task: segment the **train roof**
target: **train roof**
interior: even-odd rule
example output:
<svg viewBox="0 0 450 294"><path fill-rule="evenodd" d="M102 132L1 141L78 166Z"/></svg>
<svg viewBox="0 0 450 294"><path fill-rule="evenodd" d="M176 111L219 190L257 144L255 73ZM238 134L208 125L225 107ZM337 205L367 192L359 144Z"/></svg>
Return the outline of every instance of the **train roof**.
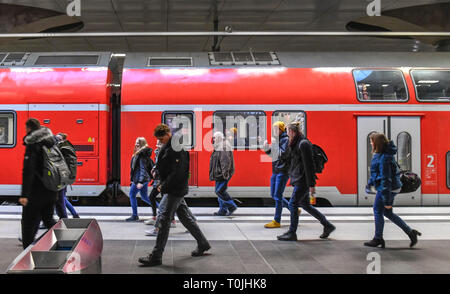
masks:
<svg viewBox="0 0 450 294"><path fill-rule="evenodd" d="M334 52L218 52L214 53L202 52L166 52L162 53L152 52L147 53L128 53L125 60L124 67L131 68L185 67L225 67L248 66L280 66L296 68L339 67L427 67L450 68L450 52L444 52Z"/></svg>
<svg viewBox="0 0 450 294"><path fill-rule="evenodd" d="M17 67L68 67L72 68L85 67L108 67L111 59L111 52L35 52L31 53L27 52L0 52L0 68Z"/></svg>

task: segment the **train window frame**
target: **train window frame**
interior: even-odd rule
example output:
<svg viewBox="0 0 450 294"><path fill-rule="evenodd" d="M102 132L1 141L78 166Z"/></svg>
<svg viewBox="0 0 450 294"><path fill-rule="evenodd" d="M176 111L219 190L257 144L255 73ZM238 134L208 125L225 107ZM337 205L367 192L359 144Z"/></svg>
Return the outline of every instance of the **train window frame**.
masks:
<svg viewBox="0 0 450 294"><path fill-rule="evenodd" d="M16 147L17 143L17 114L15 111L9 110L0 110L0 114L12 114L13 118L13 140L12 144L0 144L0 149L10 149Z"/></svg>
<svg viewBox="0 0 450 294"><path fill-rule="evenodd" d="M192 132L191 130L192 137L192 141L190 146L188 145L182 145L184 146L190 150L195 148L196 144L196 135L195 131L196 127L196 120L195 113L194 111L186 110L177 110L175 111L164 111L161 116L161 122L165 124L166 124L165 119L166 115L169 114L188 114L192 115Z"/></svg>
<svg viewBox="0 0 450 294"><path fill-rule="evenodd" d="M244 147L238 146L234 146L234 142L232 142L233 151L234 150L263 150L263 144L264 140L267 140L267 113L263 110L250 110L246 109L244 110L238 109L240 110L217 110L213 112L212 127L213 132L215 129L215 118L218 112L219 113L223 113L250 112L259 112L263 114L266 119L265 120L265 125L263 129L264 129L266 138L263 139L262 142L255 147L245 146Z"/></svg>
<svg viewBox="0 0 450 294"><path fill-rule="evenodd" d="M354 83L356 94L357 99L359 102L368 103L405 103L409 102L410 98L409 90L408 86L406 82L405 76L402 70L394 68L356 68L352 69L352 76ZM354 73L354 72L358 70L360 71L362 70L383 71L388 71L399 72L401 75L404 86L406 90L406 99L404 100L362 100L359 94L358 87L358 83L356 80Z"/></svg>
<svg viewBox="0 0 450 294"><path fill-rule="evenodd" d="M448 189L450 189L450 152L449 150L446 154L446 184Z"/></svg>
<svg viewBox="0 0 450 294"><path fill-rule="evenodd" d="M433 100L419 99L416 82L414 78L413 73L415 71L446 71L450 72L450 68L448 69L442 68L438 69L428 68L414 68L409 71L409 74L411 78L414 88L416 100L417 101L421 103L443 103L450 102L450 97L446 99L438 100Z"/></svg>
<svg viewBox="0 0 450 294"><path fill-rule="evenodd" d="M303 113L305 119L304 120L304 127L305 132L304 133L305 137L307 137L307 115L306 111L302 110L276 110L272 112L272 126L275 121L273 121L273 117L275 116L275 113L280 112L294 112ZM287 128L287 125L286 126Z"/></svg>

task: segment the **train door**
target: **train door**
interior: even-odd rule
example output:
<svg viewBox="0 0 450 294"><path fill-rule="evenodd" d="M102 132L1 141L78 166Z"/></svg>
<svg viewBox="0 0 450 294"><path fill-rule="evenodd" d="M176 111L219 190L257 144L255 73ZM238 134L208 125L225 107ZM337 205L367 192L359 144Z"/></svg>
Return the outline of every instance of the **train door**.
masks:
<svg viewBox="0 0 450 294"><path fill-rule="evenodd" d="M60 104L56 105L34 104L29 104L29 117L33 117L39 120L42 125L50 128L54 135L60 132L68 134L68 139L74 146L76 150L78 159L77 178L75 182L89 184L99 182L99 153L98 149L99 133L99 104Z"/></svg>
<svg viewBox="0 0 450 294"><path fill-rule="evenodd" d="M421 171L420 140L420 117L392 117L384 116L376 117L373 116L369 117L358 117L358 206L368 206L373 204L375 195L366 193L365 188L370 176L370 166L372 158L371 148L369 136L374 132L379 132L383 133L391 139L398 148L396 159L402 169L411 171L420 175ZM421 205L421 192L419 188L418 190L412 193L404 194L399 194L396 198L395 205Z"/></svg>

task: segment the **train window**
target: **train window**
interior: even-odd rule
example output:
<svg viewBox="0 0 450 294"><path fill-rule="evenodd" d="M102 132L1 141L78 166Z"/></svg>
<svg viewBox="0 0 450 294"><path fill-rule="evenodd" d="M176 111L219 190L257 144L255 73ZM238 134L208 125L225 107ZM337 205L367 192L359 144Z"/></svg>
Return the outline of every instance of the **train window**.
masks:
<svg viewBox="0 0 450 294"><path fill-rule="evenodd" d="M447 180L447 188L449 188L450 190L450 150L448 153L447 151L446 160L446 164Z"/></svg>
<svg viewBox="0 0 450 294"><path fill-rule="evenodd" d="M411 136L409 133L405 132L401 132L397 137L397 146L398 150L397 157L397 161L402 171L403 170L408 171L412 171L412 147Z"/></svg>
<svg viewBox="0 0 450 294"><path fill-rule="evenodd" d="M194 148L194 116L193 112L164 112L163 114L162 121L170 127L172 134L177 134L181 136L180 142L184 147L189 148Z"/></svg>
<svg viewBox="0 0 450 294"><path fill-rule="evenodd" d="M296 121L300 122L301 124L302 131L306 136L306 113L303 111L275 111L272 116L272 124L277 121L282 121L284 122L286 126L290 123Z"/></svg>
<svg viewBox="0 0 450 294"><path fill-rule="evenodd" d="M0 148L9 148L14 147L15 143L15 113L11 112L0 112Z"/></svg>
<svg viewBox="0 0 450 294"><path fill-rule="evenodd" d="M218 111L214 113L214 131L219 131L226 135L233 147L237 149L255 149L262 148L263 141L267 139L266 132L266 114L262 111Z"/></svg>
<svg viewBox="0 0 450 294"><path fill-rule="evenodd" d="M371 177L371 163L373 158L372 147L370 141L370 136L375 133L378 133L374 131L373 131L369 133L367 137L367 166L367 179L370 179Z"/></svg>
<svg viewBox="0 0 450 294"><path fill-rule="evenodd" d="M450 101L450 71L446 70L412 70L411 75L415 86L416 92L416 96L419 101Z"/></svg>
<svg viewBox="0 0 450 294"><path fill-rule="evenodd" d="M353 74L356 84L358 100L363 102L380 101L407 101L408 97L406 84L402 72L398 70L354 70Z"/></svg>

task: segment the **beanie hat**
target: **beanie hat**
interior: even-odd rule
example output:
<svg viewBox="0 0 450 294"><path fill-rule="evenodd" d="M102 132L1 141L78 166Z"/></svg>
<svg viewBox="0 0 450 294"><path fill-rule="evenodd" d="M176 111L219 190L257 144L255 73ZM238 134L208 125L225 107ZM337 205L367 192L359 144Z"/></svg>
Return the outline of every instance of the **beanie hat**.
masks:
<svg viewBox="0 0 450 294"><path fill-rule="evenodd" d="M273 125L273 127L277 127L283 132L285 132L286 128L286 126L284 122L280 121L276 121Z"/></svg>

